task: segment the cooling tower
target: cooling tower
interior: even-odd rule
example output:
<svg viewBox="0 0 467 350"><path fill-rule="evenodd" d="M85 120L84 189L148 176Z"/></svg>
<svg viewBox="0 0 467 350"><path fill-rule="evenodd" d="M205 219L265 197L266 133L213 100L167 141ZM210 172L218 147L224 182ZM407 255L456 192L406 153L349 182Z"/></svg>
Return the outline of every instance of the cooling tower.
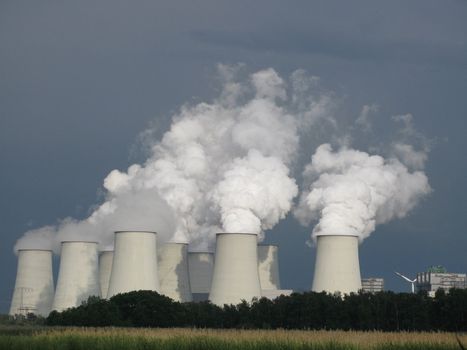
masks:
<svg viewBox="0 0 467 350"><path fill-rule="evenodd" d="M257 243L257 235L249 233L219 233L216 237L216 248L215 259L211 290L209 298L212 303L221 306L225 304L237 304L244 300L250 302L252 298L261 296L261 291L258 270Z"/></svg>
<svg viewBox="0 0 467 350"><path fill-rule="evenodd" d="M209 296L209 292L211 287L212 276L214 263L214 254L209 252L188 252L188 262L190 283L192 295L194 301L203 301L208 300Z"/></svg>
<svg viewBox="0 0 467 350"><path fill-rule="evenodd" d="M90 296L100 296L98 269L98 246L97 242L74 241L63 241L61 247L60 265L55 296L53 304L53 310L61 311L69 308L78 306Z"/></svg>
<svg viewBox="0 0 467 350"><path fill-rule="evenodd" d="M110 277L112 266L114 251L102 251L99 256L99 282L100 286L101 296L106 297L108 292Z"/></svg>
<svg viewBox="0 0 467 350"><path fill-rule="evenodd" d="M47 316L51 310L54 294L53 276L52 267L52 251L48 250L18 250L18 262L15 286L9 315L26 315L30 313L43 316Z"/></svg>
<svg viewBox="0 0 467 350"><path fill-rule="evenodd" d="M159 291L159 283L157 267L156 238L156 232L138 231L117 231L115 234L115 247L111 275L107 297L109 298L117 294L140 290L148 290Z"/></svg>
<svg viewBox="0 0 467 350"><path fill-rule="evenodd" d="M332 235L323 235L317 237L317 251L314 276L312 290L318 292L325 291L330 293L339 292L343 294L348 294L352 292L358 292L361 288L361 282L358 252L358 236Z"/></svg>
<svg viewBox="0 0 467 350"><path fill-rule="evenodd" d="M183 302L192 301L188 268L188 244L184 243L168 243L163 245L159 255L158 264L158 272L160 287L160 293L169 297L176 301Z"/></svg>
<svg viewBox="0 0 467 350"><path fill-rule="evenodd" d="M278 258L278 247L274 245L258 245L258 269L260 281L261 289L264 290L276 290L280 289L279 267Z"/></svg>

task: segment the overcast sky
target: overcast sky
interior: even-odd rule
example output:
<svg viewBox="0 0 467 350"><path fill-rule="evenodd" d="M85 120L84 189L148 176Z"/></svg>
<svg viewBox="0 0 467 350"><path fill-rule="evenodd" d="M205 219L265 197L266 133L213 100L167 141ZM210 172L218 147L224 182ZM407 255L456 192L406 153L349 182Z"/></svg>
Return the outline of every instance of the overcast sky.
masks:
<svg viewBox="0 0 467 350"><path fill-rule="evenodd" d="M431 146L425 170L434 191L406 218L380 226L360 247L362 276L384 276L388 290L408 291L410 286L394 277L393 269L412 276L432 265L443 265L451 272L467 272L467 206L465 198L467 185L467 1L271 1L91 1L67 2L2 0L0 4L0 274L0 312L7 312L14 286L16 263L13 247L16 240L27 230L56 222L65 217L85 218L92 206L101 200L103 178L113 169L125 170L131 163L144 161L144 155L138 147L138 135L150 125L157 127L159 137L168 129L171 117L182 104L208 101L217 95L216 68L218 63L229 64L244 63L249 72L271 67L284 77L299 68L321 78L321 84L339 100L339 113L343 119L357 118L364 105L378 105L372 120L373 140L389 138L387 125L392 116L411 113L417 130ZM267 234L266 242L279 244L283 288L305 290L311 287L315 250L305 244L312 229L300 226L293 217L288 217ZM315 151L310 147L306 160Z"/></svg>

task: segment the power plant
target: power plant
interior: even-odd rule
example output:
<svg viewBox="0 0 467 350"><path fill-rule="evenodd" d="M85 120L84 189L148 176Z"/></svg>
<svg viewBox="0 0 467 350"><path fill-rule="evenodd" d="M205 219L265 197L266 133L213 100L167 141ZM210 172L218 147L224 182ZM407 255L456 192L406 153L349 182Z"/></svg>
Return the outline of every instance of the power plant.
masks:
<svg viewBox="0 0 467 350"><path fill-rule="evenodd" d="M222 233L217 235L217 242L216 256L209 252L188 252L188 243L166 243L158 251L155 232L137 231L116 231L113 250L98 252L98 243L86 241L62 241L60 264L56 291L54 295L52 264L52 251L44 250L18 250L18 273L10 313L15 315L31 313L47 316L51 310L59 311L78 306L90 296L100 296L109 298L116 294L140 290L150 290L157 291L179 302L210 300L217 305L232 304L264 295L270 299L282 294L290 294L291 291L280 289L278 257L278 247L273 245L257 245L257 235L248 233Z"/></svg>
<svg viewBox="0 0 467 350"><path fill-rule="evenodd" d="M343 294L355 293L362 289L359 263L358 248L358 237L347 235L321 235L317 237L317 250L312 290L316 292L321 292L323 291L331 293L339 292Z"/></svg>
<svg viewBox="0 0 467 350"><path fill-rule="evenodd" d="M116 231L114 242L115 246L111 273L107 297L107 299L117 294L140 290L146 290L159 291L159 283L157 263L156 242L156 233L147 231Z"/></svg>
<svg viewBox="0 0 467 350"><path fill-rule="evenodd" d="M216 235L216 252L188 252L188 243L166 243L157 249L156 233L144 231L116 231L115 236L115 251L98 251L98 242L80 241L63 241L61 245L61 257L56 290L54 295L52 251L39 249L18 249L18 263L16 280L9 314L13 316L33 314L47 316L51 310L61 311L78 306L90 296L101 296L109 298L116 294L140 290L156 291L178 302L203 301L210 300L214 305L237 304L244 300L249 302L254 298L264 297L272 300L282 295L289 295L294 291L281 289L277 245L257 245L257 235L249 233L220 233ZM319 235L316 242L317 248L312 291L347 294L361 290L372 294L384 290L384 280L380 278L360 278L357 236L343 235ZM412 284L412 292L426 290L430 296L434 296L437 289L467 288L466 274L448 273L444 268L432 267L426 272L417 274L417 278L412 280L397 272L395 273Z"/></svg>
<svg viewBox="0 0 467 350"><path fill-rule="evenodd" d="M181 105L167 121L165 130L150 127L144 133L144 141L148 141L146 158L120 169L113 169L102 179L102 195L86 214L80 209L80 218L67 218L42 227L28 229L16 242L15 249L35 247L55 247L62 240L60 266L52 308L59 311L79 305L93 295L108 299L118 294L143 290L158 292L180 302L208 300L217 305L234 304L262 297L273 299L293 291L283 289L280 278L279 247L272 245L258 245L258 241L282 221L286 226L278 229L296 229L285 220L293 217L309 230L316 243L316 258L311 289L317 292L348 294L362 289L359 261L359 243L374 232L378 225L402 218L415 208L420 199L433 192L424 169L429 147L424 147L423 136L413 132L413 141L398 136L415 127L412 114L390 117L393 136L388 136L377 151L367 143L340 142L327 128L316 138L307 131L332 119L334 102L322 88L315 88L315 79L300 70L285 79L273 67L251 72L220 64L218 68L220 95L206 101L194 101ZM35 265L29 262L40 257L19 252L18 275L11 308L12 313L34 310L47 313L33 294L40 287L50 286L50 270L43 261ZM423 274L416 279L424 289L462 285L464 276ZM304 250L294 245L297 240L284 237L284 242L297 265L306 271L312 270L310 265L302 261ZM358 117L349 119L343 124L364 122L377 108L365 105ZM188 253L188 249L211 249L217 232L214 253ZM375 280L365 280L365 288L372 291L380 287ZM114 251L98 252L99 247L113 247ZM349 125L349 135L360 130ZM291 282L298 269L288 275ZM53 294L47 289L46 296Z"/></svg>
<svg viewBox="0 0 467 350"><path fill-rule="evenodd" d="M209 252L188 252L188 263L190 283L192 297L194 301L203 301L208 300L211 287L212 277L214 265L214 254Z"/></svg>
<svg viewBox="0 0 467 350"><path fill-rule="evenodd" d="M51 310L54 294L53 276L52 267L52 251L48 250L18 250L18 262L15 286L9 314L12 315L26 315L30 313L43 316L47 316Z"/></svg>
<svg viewBox="0 0 467 350"><path fill-rule="evenodd" d="M60 265L55 295L52 308L54 310L61 311L71 307L79 306L82 302L87 300L89 296L100 296L98 269L98 246L97 242L81 241L64 241L61 245L61 250Z"/></svg>
<svg viewBox="0 0 467 350"><path fill-rule="evenodd" d="M52 251L44 250L18 250L18 273L10 313L15 315L31 313L47 316L51 310L59 311L78 306L90 296L98 296L109 298L116 294L140 290L153 290L181 302L210 300L217 305L232 304L264 295L271 298L281 294L290 294L291 291L280 290L278 255L278 247L271 245L257 246L257 235L248 233L222 233L217 235L216 256L208 252L188 252L188 243L167 243L157 250L156 233L144 231L116 231L114 237L114 251L98 251L98 243L86 241L62 241L61 246L60 262L56 292L53 287ZM262 293L261 284L265 287Z"/></svg>
<svg viewBox="0 0 467 350"><path fill-rule="evenodd" d="M160 287L160 293L169 297L176 301L183 302L188 302L192 300L188 267L188 243L167 243L162 246L158 259L158 272Z"/></svg>
<svg viewBox="0 0 467 350"><path fill-rule="evenodd" d="M212 282L209 299L213 304L221 306L225 304L237 304L244 300L249 302L256 297L261 297L261 289L258 270L257 235L250 233L218 233L216 236L216 247L214 267Z"/></svg>
<svg viewBox="0 0 467 350"><path fill-rule="evenodd" d="M106 297L108 292L109 285L112 266L114 251L102 251L99 256L99 284L102 297Z"/></svg>
<svg viewBox="0 0 467 350"><path fill-rule="evenodd" d="M62 241L61 246L61 257L56 290L54 295L52 263L52 250L24 249L18 251L18 263L16 281L9 314L13 316L32 314L47 316L51 310L59 311L78 306L90 296L100 296L109 298L120 293L142 290L156 291L180 302L211 300L214 305L237 304L244 300L249 302L254 298L264 297L274 299L281 295L289 295L294 291L281 289L279 270L278 249L277 245L257 245L257 234L247 233L217 233L215 254L208 252L188 252L188 243L166 243L158 249L155 231L116 231L114 237L115 250L98 252L98 242L80 241ZM373 293L384 290L384 280L380 278L360 278L358 249L359 241L357 236L343 235L318 235L316 242L317 248L312 290L316 292L340 293L347 294L361 290ZM418 290L428 290L431 296L437 289L462 288L467 287L465 274L455 274L432 268L428 272L419 274L414 281L396 272L399 276L416 285Z"/></svg>

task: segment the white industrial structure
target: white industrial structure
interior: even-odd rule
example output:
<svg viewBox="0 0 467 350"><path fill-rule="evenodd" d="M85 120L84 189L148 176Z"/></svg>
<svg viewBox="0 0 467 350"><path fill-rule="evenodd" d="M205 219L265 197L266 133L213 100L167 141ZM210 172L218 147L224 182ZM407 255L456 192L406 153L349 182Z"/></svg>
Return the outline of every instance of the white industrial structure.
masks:
<svg viewBox="0 0 467 350"><path fill-rule="evenodd" d="M192 295L194 301L203 301L208 300L211 287L212 276L213 272L214 264L214 254L209 252L188 252L188 261L190 284Z"/></svg>
<svg viewBox="0 0 467 350"><path fill-rule="evenodd" d="M18 250L18 262L15 286L9 315L26 315L30 313L43 316L47 316L51 310L54 294L53 276L52 267L52 251L48 250L29 250Z"/></svg>
<svg viewBox="0 0 467 350"><path fill-rule="evenodd" d="M279 269L278 248L276 245L258 245L258 267L261 289L261 296L272 300L282 295L289 296L294 290L285 290L281 289Z"/></svg>
<svg viewBox="0 0 467 350"><path fill-rule="evenodd" d="M145 231L117 231L115 234L115 244L111 275L107 297L109 298L117 294L140 290L148 290L159 291L159 284L157 264L156 241L156 233Z"/></svg>
<svg viewBox="0 0 467 350"><path fill-rule="evenodd" d="M346 235L321 235L317 237L317 249L314 276L312 290L318 292L324 291L331 293L339 292L343 294L348 294L352 292L357 292L362 288L359 263L358 248L358 237Z"/></svg>
<svg viewBox="0 0 467 350"><path fill-rule="evenodd" d="M369 293L373 293L382 292L384 289L384 279L382 278L375 277L371 277L369 278L362 278L362 290L365 292Z"/></svg>
<svg viewBox="0 0 467 350"><path fill-rule="evenodd" d="M59 311L78 306L90 296L100 296L99 280L98 273L98 246L97 242L81 241L63 241L61 247L60 265L55 296L52 309Z"/></svg>
<svg viewBox="0 0 467 350"><path fill-rule="evenodd" d="M160 293L169 297L178 302L188 302L193 300L191 292L188 268L188 243L165 243L162 247L159 253L158 264L158 272L160 287Z"/></svg>
<svg viewBox="0 0 467 350"><path fill-rule="evenodd" d="M225 304L237 304L244 300L249 302L255 297L261 297L261 289L258 271L257 235L249 233L219 233L216 237L216 248L214 268L211 289L209 299L213 304L221 306Z"/></svg>
<svg viewBox="0 0 467 350"><path fill-rule="evenodd" d="M463 289L467 289L467 275L464 273L451 273L447 271L444 267L440 266L432 266L425 272L417 273L416 283L416 287L417 291L426 291L430 296L434 297L437 290L441 289L448 293L451 288Z"/></svg>
<svg viewBox="0 0 467 350"><path fill-rule="evenodd" d="M110 250L106 251L102 251L99 256L99 281L101 296L105 298L107 296L109 285L112 266L114 252Z"/></svg>
<svg viewBox="0 0 467 350"><path fill-rule="evenodd" d="M279 265L278 260L278 247L275 245L258 245L258 269L261 287L262 290L276 290L280 289Z"/></svg>

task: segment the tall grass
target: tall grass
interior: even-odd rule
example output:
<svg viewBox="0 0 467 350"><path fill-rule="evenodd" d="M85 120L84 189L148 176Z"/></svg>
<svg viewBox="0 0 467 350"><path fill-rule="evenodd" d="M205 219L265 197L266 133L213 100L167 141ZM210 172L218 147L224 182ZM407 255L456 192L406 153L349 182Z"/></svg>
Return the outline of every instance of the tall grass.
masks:
<svg viewBox="0 0 467 350"><path fill-rule="evenodd" d="M461 350L453 333L398 333L330 331L256 330L165 329L136 329L114 328L99 329L87 328L55 328L29 331L25 333L0 330L0 349L21 350L25 349L36 350L108 350L112 349L119 350L157 350L161 349L200 350L222 349L229 350L257 350L264 349L277 350L281 349L302 350L308 349L319 350L351 350L355 349L382 350L395 350L399 349L416 350L439 350L443 349ZM467 344L467 335L461 335L460 339L463 344Z"/></svg>

